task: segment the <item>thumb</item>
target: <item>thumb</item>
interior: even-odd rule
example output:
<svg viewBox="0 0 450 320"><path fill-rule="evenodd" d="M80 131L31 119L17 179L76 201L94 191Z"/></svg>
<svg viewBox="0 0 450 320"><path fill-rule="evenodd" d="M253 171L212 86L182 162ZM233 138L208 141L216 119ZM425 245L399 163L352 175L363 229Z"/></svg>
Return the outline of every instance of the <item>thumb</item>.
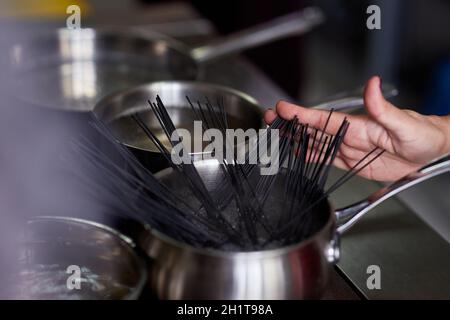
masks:
<svg viewBox="0 0 450 320"><path fill-rule="evenodd" d="M411 120L407 113L396 107L384 99L381 88L382 84L380 77L376 76L368 80L364 93L364 100L367 111L372 118L386 129L390 131L396 131L404 124L408 124Z"/></svg>

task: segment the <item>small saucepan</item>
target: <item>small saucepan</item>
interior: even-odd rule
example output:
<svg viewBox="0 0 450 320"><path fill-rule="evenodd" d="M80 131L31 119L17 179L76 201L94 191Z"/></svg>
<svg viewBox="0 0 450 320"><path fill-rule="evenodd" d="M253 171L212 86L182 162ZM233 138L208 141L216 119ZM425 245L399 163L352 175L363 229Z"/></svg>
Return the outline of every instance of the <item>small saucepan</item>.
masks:
<svg viewBox="0 0 450 320"><path fill-rule="evenodd" d="M347 230L367 212L385 200L414 185L450 170L450 154L379 190L364 200L343 209L335 210L329 200L324 200L311 213L322 227L310 237L299 243L290 246L262 251L246 252L231 252L196 248L173 240L154 230L149 229L144 234L140 243L153 262L150 266L150 286L158 297L164 299L306 299L319 298L327 285L330 267L339 260L340 252L339 238L341 234ZM218 164L210 161L204 161L196 165L204 181L212 182L220 169ZM179 177L169 168L156 174L164 183L176 184ZM282 199L283 188L275 186L272 191Z"/></svg>
<svg viewBox="0 0 450 320"><path fill-rule="evenodd" d="M253 128L257 130L264 127L261 110L256 100L244 93L227 87L199 82L181 81L163 81L148 84L127 90L115 93L104 98L96 105L93 111L97 118L109 125L120 142L129 147L141 162L154 173L169 166L166 160L140 127L136 124L131 115L139 114L146 124L165 146L170 150L171 146L153 112L148 105L148 100L155 101L156 97L160 96L176 128L184 128L194 134L194 120L198 120L188 104L186 95L194 102L198 100L204 102L206 96L213 103L223 100L228 119L229 126L232 130L239 128L245 130ZM202 150L192 150L192 154L197 154L200 158L202 154ZM191 134L194 139L199 139L198 135ZM203 141L198 145L203 147Z"/></svg>
<svg viewBox="0 0 450 320"><path fill-rule="evenodd" d="M11 294L13 299L78 300L93 299L97 300L110 299L137 299L147 282L146 263L143 255L139 254L134 241L129 237L118 231L104 224L88 220L67 217L47 216L40 216L28 221L23 233L23 238L19 246L18 273L12 275L13 289Z"/></svg>

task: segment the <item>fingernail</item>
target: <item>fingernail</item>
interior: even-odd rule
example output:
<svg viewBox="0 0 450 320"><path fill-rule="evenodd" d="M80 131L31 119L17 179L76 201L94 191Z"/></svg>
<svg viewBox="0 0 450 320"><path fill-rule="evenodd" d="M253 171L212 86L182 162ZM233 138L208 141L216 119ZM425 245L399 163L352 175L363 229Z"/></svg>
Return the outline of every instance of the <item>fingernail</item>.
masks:
<svg viewBox="0 0 450 320"><path fill-rule="evenodd" d="M379 77L379 84L380 90L383 90L382 84L383 82L383 80L381 76L377 76Z"/></svg>

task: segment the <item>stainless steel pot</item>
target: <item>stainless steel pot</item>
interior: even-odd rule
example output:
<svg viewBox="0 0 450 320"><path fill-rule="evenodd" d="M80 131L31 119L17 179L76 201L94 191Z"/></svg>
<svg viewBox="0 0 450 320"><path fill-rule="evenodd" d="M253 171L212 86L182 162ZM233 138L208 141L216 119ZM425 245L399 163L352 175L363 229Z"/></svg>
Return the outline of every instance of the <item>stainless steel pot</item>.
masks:
<svg viewBox="0 0 450 320"><path fill-rule="evenodd" d="M201 47L192 49L172 39L158 35L145 34L121 29L85 29L75 30L61 29L37 38L29 42L16 44L12 47L7 65L12 66L12 73L9 79L17 95L22 99L32 104L60 110L83 111L90 111L99 99L116 90L128 88L147 82L172 79L183 80L193 80L199 77L202 66L207 62L228 54L234 53L286 37L306 33L325 19L319 8L308 8L302 11L278 18L272 21L235 34Z"/></svg>
<svg viewBox="0 0 450 320"><path fill-rule="evenodd" d="M320 297L327 283L329 268L339 260L340 252L339 240L341 235L345 231L371 209L383 201L408 188L442 173L450 171L450 155L447 155L369 196L368 198L343 209L335 210L327 200L321 203L312 214L322 222L322 228L308 239L297 244L273 250L250 252L227 252L195 248L175 241L154 230L147 230L141 241L141 245L153 261L150 271L150 285L159 298L166 299L308 299ZM219 170L217 164L210 161L196 164L202 176L207 175L204 181L214 181L211 177ZM167 169L158 174L160 178L167 183L176 183L176 175L171 175L171 169ZM275 188L274 192L282 192L283 188Z"/></svg>
<svg viewBox="0 0 450 320"><path fill-rule="evenodd" d="M170 151L171 146L153 112L148 105L148 100L155 101L157 94L161 97L175 126L189 130L195 140L199 136L194 134L194 120L198 120L187 103L186 96L190 97L194 102L198 100L204 102L206 97L214 103L218 100L223 99L225 110L228 116L229 127L233 129L240 128L246 130L251 128L256 130L264 127L263 114L256 100L244 93L227 87L199 82L181 81L163 81L143 85L135 88L118 92L110 95L101 100L95 107L93 112L100 120L109 125L121 143L129 147L141 162L154 173L170 165L143 131L130 116L137 113L141 116L151 130ZM198 145L202 147L201 150L191 150L193 155L197 154L201 157L204 144L201 140Z"/></svg>
<svg viewBox="0 0 450 320"><path fill-rule="evenodd" d="M137 253L135 244L130 238L103 224L82 219L52 216L41 216L29 220L24 231L23 241L19 245L20 257L18 267L19 273L12 276L14 283L13 298L18 299L121 299L137 299L147 280L146 266L143 257ZM75 287L78 280L79 288Z"/></svg>

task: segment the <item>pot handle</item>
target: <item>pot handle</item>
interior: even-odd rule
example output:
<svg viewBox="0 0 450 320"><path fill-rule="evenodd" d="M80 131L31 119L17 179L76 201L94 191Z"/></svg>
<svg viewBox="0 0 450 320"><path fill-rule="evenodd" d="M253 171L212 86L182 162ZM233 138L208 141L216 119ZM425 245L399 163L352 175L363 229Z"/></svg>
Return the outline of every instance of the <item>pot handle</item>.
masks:
<svg viewBox="0 0 450 320"><path fill-rule="evenodd" d="M450 153L428 164L416 171L377 191L364 200L344 208L335 211L338 225L337 232L342 233L346 231L356 222L370 210L387 199L388 199L400 192L421 182L446 172L450 172Z"/></svg>
<svg viewBox="0 0 450 320"><path fill-rule="evenodd" d="M321 24L324 20L324 14L318 7L309 7L301 11L282 16L271 21L233 34L213 42L207 45L192 49L191 54L192 58L201 63L207 62L232 53L235 53L267 43L294 35L300 35L309 31L314 27Z"/></svg>

